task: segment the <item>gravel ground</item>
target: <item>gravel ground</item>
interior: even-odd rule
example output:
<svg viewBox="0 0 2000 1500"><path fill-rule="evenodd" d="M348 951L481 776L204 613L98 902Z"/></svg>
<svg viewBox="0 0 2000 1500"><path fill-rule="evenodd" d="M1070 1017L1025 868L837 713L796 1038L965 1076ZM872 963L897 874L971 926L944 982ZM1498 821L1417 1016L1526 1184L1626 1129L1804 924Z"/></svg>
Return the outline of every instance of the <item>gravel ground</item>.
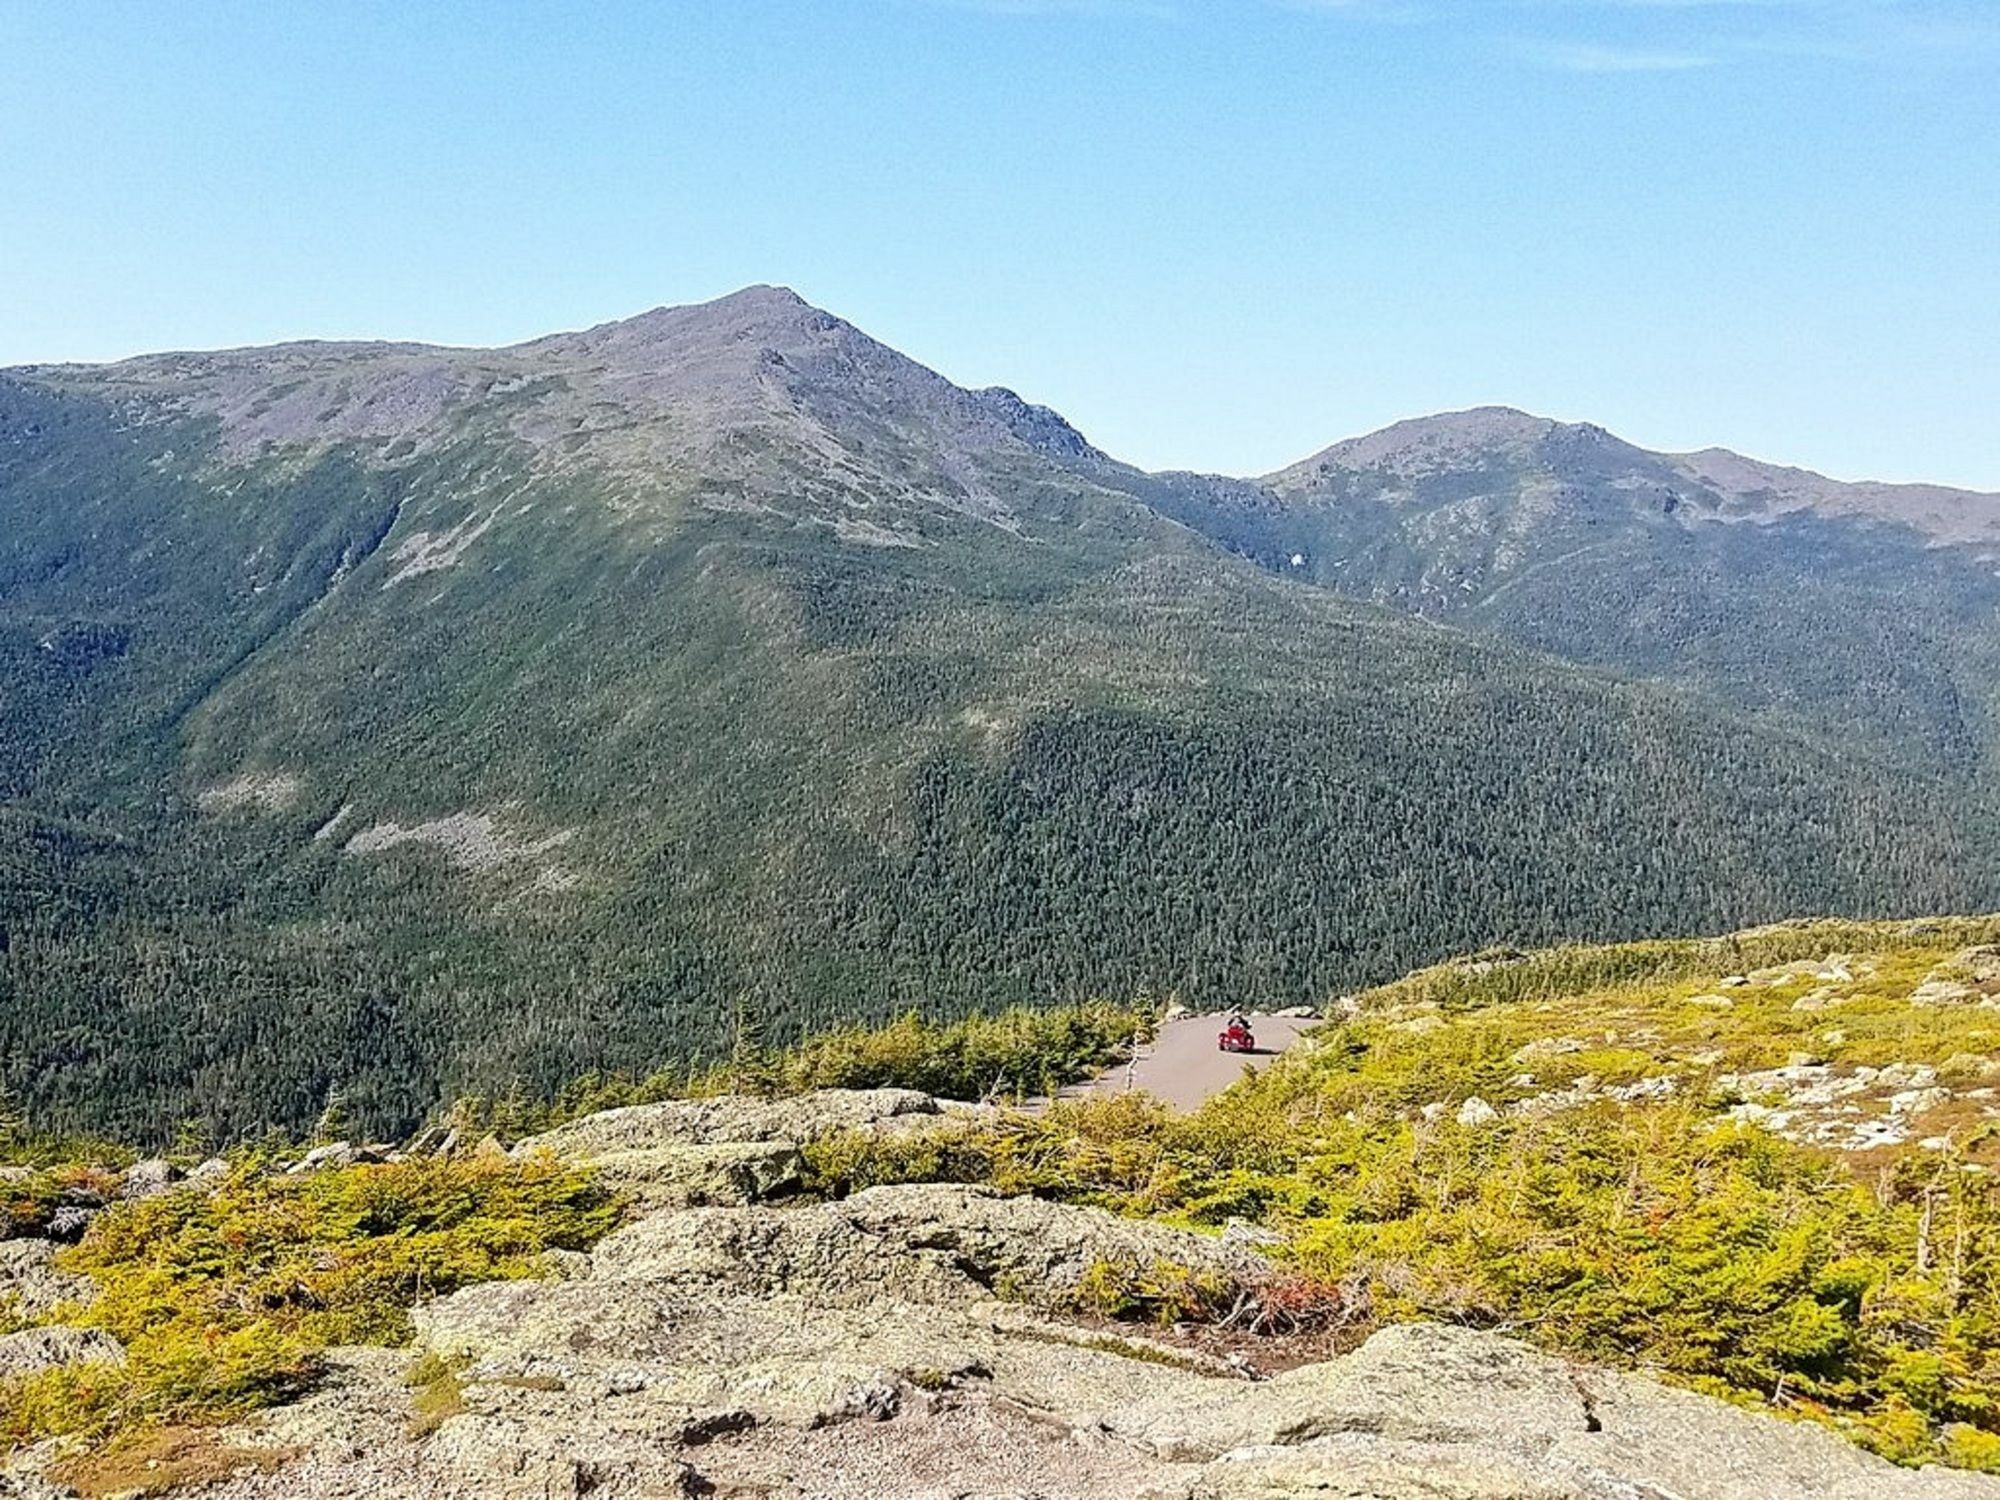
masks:
<svg viewBox="0 0 2000 1500"><path fill-rule="evenodd" d="M1179 1108L1191 1110L1238 1079L1246 1068L1260 1069L1319 1022L1249 1013L1260 1051L1251 1055L1219 1052L1215 1040L1230 1018L1226 1014L1190 1016L1164 1023L1155 1042L1132 1061L1100 1076L1087 1090L1096 1093L1121 1093L1133 1088L1146 1091Z"/></svg>

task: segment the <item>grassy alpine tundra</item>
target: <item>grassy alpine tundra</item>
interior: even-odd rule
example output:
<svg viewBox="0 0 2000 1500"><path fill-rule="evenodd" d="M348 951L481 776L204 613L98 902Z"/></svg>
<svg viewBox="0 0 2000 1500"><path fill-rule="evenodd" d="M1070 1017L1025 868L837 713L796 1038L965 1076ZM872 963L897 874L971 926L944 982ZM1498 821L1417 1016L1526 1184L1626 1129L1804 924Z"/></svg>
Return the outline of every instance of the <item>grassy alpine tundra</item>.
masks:
<svg viewBox="0 0 2000 1500"><path fill-rule="evenodd" d="M951 1141L823 1145L824 1168L844 1185L944 1174L1214 1229L1244 1219L1281 1235L1283 1257L1312 1279L1339 1289L1359 1322L1424 1318L1506 1330L1549 1348L1653 1372L1710 1392L1830 1423L1897 1461L2000 1469L2000 945L2000 918L1886 924L1798 923L1716 939L1486 954L1432 968L1342 1001L1315 1042L1185 1116L1134 1098L1063 1105L1042 1116L1014 1116Z"/></svg>
<svg viewBox="0 0 2000 1500"><path fill-rule="evenodd" d="M939 1243L983 1276L977 1298L1027 1298L1048 1358L1111 1359L1222 1392L1222 1352L1274 1376L1258 1389L1295 1398L1329 1354L1411 1321L1508 1336L1596 1370L1632 1370L1748 1408L1825 1424L1897 1464L2000 1471L2000 917L1883 924L1800 923L1713 939L1478 954L1333 1003L1313 1041L1186 1115L1133 1096L1066 1101L1040 1110L944 1109L893 1084L978 1096L992 1075L1039 1081L1084 1072L1142 1024L1114 1007L939 1028L912 1021L768 1055L751 1046L712 1074L592 1081L559 1101L468 1101L455 1150L375 1164L335 1152L314 1170L277 1174L272 1147L201 1183L122 1203L117 1183L142 1169L41 1161L15 1184L19 1233L45 1235L64 1193L85 1184L114 1203L46 1262L66 1290L23 1277L13 1313L24 1335L69 1326L125 1354L6 1377L1 1409L13 1441L69 1431L71 1475L121 1475L117 1455L161 1450L240 1466L297 1437L301 1396L365 1388L393 1407L419 1464L459 1417L587 1389L576 1356L676 1275L712 1294L818 1298L849 1319L873 1262L807 1285L809 1260L854 1231L911 1238L914 1270L892 1276L894 1296L917 1296ZM950 1404L989 1379L935 1361L910 1364L907 1384ZM331 1345L412 1340L417 1349L386 1367ZM506 1156L474 1136L548 1131ZM591 1251L588 1280L541 1282ZM243 1426L247 1415L275 1403L274 1427ZM1044 1261L1076 1236L1058 1277ZM200 1325L225 1310L220 1346Z"/></svg>

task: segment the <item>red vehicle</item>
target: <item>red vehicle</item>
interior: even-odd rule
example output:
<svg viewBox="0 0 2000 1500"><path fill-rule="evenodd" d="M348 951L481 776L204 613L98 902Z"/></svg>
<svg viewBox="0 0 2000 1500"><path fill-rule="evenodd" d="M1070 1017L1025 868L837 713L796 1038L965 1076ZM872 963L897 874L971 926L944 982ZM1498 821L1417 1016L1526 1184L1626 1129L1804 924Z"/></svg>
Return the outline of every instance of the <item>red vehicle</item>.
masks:
<svg viewBox="0 0 2000 1500"><path fill-rule="evenodd" d="M1218 1036L1218 1049L1224 1052L1251 1053L1256 1051L1256 1041L1250 1026L1242 1016L1236 1016Z"/></svg>

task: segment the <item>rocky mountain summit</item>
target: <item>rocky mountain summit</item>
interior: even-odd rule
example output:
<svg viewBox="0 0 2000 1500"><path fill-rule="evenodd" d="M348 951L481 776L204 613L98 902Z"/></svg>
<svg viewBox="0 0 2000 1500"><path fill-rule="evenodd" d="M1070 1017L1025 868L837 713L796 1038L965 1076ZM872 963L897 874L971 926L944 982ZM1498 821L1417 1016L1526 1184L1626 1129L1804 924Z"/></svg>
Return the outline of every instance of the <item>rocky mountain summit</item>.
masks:
<svg viewBox="0 0 2000 1500"><path fill-rule="evenodd" d="M131 427L159 427L192 420L214 425L220 457L235 465L276 454L298 458L348 444L374 465L403 468L469 439L499 440L543 478L583 471L610 478L623 506L654 514L675 501L834 519L851 510L935 508L1001 517L1009 510L995 475L1012 467L1102 457L1064 418L1001 387L967 391L783 287L753 286L707 303L669 308L491 350L396 343L307 341L260 348L145 356L102 367L30 367L10 373L39 387L115 400ZM532 511L501 486L488 515L502 522Z"/></svg>
<svg viewBox="0 0 2000 1500"><path fill-rule="evenodd" d="M477 1285L418 1306L415 1350L339 1350L333 1378L300 1402L221 1433L198 1471L161 1470L146 1492L228 1497L448 1496L474 1500L663 1496L1126 1496L1194 1500L1311 1495L1452 1500L1990 1500L2000 1481L1956 1472L1899 1470L1815 1426L1751 1414L1721 1401L1553 1357L1503 1335L1428 1324L1386 1328L1337 1358L1299 1357L1279 1338L1221 1355L1172 1334L1078 1315L1076 1295L1097 1267L1175 1267L1258 1298L1280 1274L1246 1235L1217 1237L974 1187L938 1183L875 1187L833 1201L797 1198L785 1161L834 1135L950 1133L956 1108L904 1090L831 1091L782 1102L729 1098L633 1107L586 1118L515 1149L611 1169L653 1207L586 1253L552 1254L547 1279ZM34 1330L45 1363L120 1357L102 1333ZM48 1444L17 1459L6 1482L24 1496L58 1496Z"/></svg>

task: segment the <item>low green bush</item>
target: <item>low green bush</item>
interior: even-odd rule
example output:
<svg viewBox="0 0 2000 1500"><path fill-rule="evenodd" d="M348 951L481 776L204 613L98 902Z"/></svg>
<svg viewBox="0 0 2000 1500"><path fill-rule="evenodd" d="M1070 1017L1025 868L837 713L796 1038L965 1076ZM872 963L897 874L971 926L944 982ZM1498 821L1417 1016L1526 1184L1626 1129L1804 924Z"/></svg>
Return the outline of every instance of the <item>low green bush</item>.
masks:
<svg viewBox="0 0 2000 1500"><path fill-rule="evenodd" d="M953 1131L946 1139L827 1142L820 1164L827 1191L922 1178L969 1181L1198 1226L1247 1219L1281 1236L1280 1254L1311 1287L1336 1288L1339 1319L1438 1319L1502 1330L1562 1352L1652 1373L1713 1394L1824 1421L1895 1461L1994 1469L2000 1454L2000 1137L1975 1106L1924 1144L1843 1156L1728 1117L1741 1092L1715 1086L1726 1072L1781 1065L1801 1046L1851 1064L1950 1064L1963 1082L1983 1080L1991 1010L1911 1007L1908 993L1964 942L1994 936L1983 921L1883 930L1844 925L1776 929L1736 940L1562 952L1436 972L1363 998L1359 1018L1324 1029L1312 1044L1183 1116L1139 1096L1072 1100ZM1792 1004L1818 982L1735 988L1726 1011L1688 1005L1727 973L1829 953L1837 944L1864 951L1838 1007L1820 1016ZM1107 1270L1092 1285L1105 1312L1147 1299ZM1457 1106L1476 1095L1499 1111L1483 1124L1458 1124ZM1610 1097L1608 1088L1671 1077L1661 1096Z"/></svg>
<svg viewBox="0 0 2000 1500"><path fill-rule="evenodd" d="M1016 1008L954 1022L934 1022L912 1013L882 1027L841 1027L780 1050L765 1049L746 1029L728 1059L690 1063L637 1078L592 1074L574 1081L551 1099L465 1097L451 1111L460 1128L512 1140L603 1109L728 1093L786 1096L822 1089L911 1088L958 1101L1052 1094L1064 1085L1093 1076L1127 1054L1134 1043L1153 1036L1158 1012L1150 1003L1090 1002L1046 1009Z"/></svg>
<svg viewBox="0 0 2000 1500"><path fill-rule="evenodd" d="M98 1217L81 1243L59 1254L58 1265L95 1281L98 1297L72 1321L107 1331L125 1344L127 1363L66 1368L0 1383L0 1441L18 1442L53 1433L103 1435L139 1424L217 1421L297 1396L319 1378L324 1349L341 1343L399 1344L409 1337L408 1309L421 1299L476 1282L544 1274L547 1250L588 1248L617 1222L620 1207L587 1176L547 1162L470 1156L357 1166L296 1176L274 1175L265 1161L247 1156L214 1193L182 1192L115 1206Z"/></svg>

